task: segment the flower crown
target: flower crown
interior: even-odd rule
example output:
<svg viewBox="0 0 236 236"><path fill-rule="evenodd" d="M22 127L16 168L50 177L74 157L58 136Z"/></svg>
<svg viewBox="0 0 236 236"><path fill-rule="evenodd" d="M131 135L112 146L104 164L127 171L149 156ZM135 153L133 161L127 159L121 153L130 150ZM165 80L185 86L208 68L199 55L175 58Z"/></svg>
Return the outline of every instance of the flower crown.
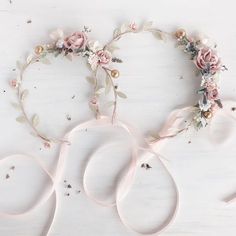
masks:
<svg viewBox="0 0 236 236"><path fill-rule="evenodd" d="M222 63L216 52L216 43L213 49L205 43L204 40L195 39L187 36L186 32L181 29L176 31L175 35L180 45L186 53L190 55L190 59L193 61L199 72L201 79L200 87L197 92L200 96L193 119L194 126L198 129L207 125L209 121L212 117L217 109L223 107L219 95L219 88L218 84L220 72L227 69Z"/></svg>
<svg viewBox="0 0 236 236"><path fill-rule="evenodd" d="M200 87L197 91L200 97L198 102L190 107L193 114L190 121L184 128L175 130L173 134L168 132L174 128L172 126L178 117L178 111L173 114L162 130L163 136L158 137L153 143L149 142L144 138L129 125L116 119L116 112L118 97L126 99L126 95L118 89L113 80L119 77L119 71L112 68L112 63L120 63L123 61L112 54L118 48L115 44L120 38L127 34L134 34L142 32L150 32L157 38L164 41L168 36L172 35L152 26L152 22L147 22L139 26L134 23L128 24L124 24L114 31L113 38L106 44L102 46L96 41L89 40L88 33L91 31L86 26L82 32L76 32L66 37L61 30L57 30L50 35L53 41L50 43L37 46L34 52L27 57L26 61L22 63L18 62L19 74L17 78L11 81L11 86L15 88L17 93L18 103L12 104L21 110L21 114L16 121L28 123L36 136L43 140L45 147L50 147L51 142L62 142L57 163L55 177L50 173L39 160L34 159L39 166L48 176L52 183L52 187L48 192L47 197L42 197L30 210L17 215L22 215L47 201L52 194L56 193L56 187L61 177L69 147L63 139L50 138L38 130L39 116L36 114L31 117L27 114L24 107L24 103L29 91L23 88L23 84L24 73L31 64L40 62L46 64L51 64L47 55L53 55L56 57L61 55L71 60L76 56L80 56L86 59L89 65L93 75L87 79L93 86L93 95L89 102L90 106L98 120L92 120L81 123L72 128L64 137L72 140L73 132L89 127L94 127L106 124L111 126L111 122L127 131L132 140L132 158L128 169L117 186L115 202L107 206L116 206L118 215L125 226L137 233L142 234L130 226L126 221L121 212L121 207L119 204L132 184L133 178L137 164L139 160L138 155L139 151L150 153L158 158L167 173L170 177L173 184L176 195L174 209L170 216L159 229L149 234L158 234L164 230L174 219L179 205L179 193L177 185L174 178L168 170L157 152L155 152L152 144L158 143L158 149L160 139L165 139L175 136L192 125L197 129L204 127L209 123L214 114L219 108L223 108L219 95L218 77L221 71L226 70L216 52L216 46L212 47L202 40L196 39L188 36L184 30L180 29L174 33L180 47L189 55L194 64L197 68L201 77ZM101 116L100 118L99 97L102 93L107 94L112 91L115 99L109 104L113 107L112 118ZM85 193L89 197L96 202L104 206L104 202L98 200L90 194L85 184L85 175L88 162L84 171L83 182ZM46 236L49 233L57 212L57 197L55 197L55 207L51 221ZM100 85L98 82L97 71L100 69L105 72L105 78ZM139 140L146 145L142 146L137 140ZM181 112L188 108L183 108ZM6 159L13 156L5 157Z"/></svg>
<svg viewBox="0 0 236 236"><path fill-rule="evenodd" d="M178 42L177 46L183 49L183 51L190 55L190 59L192 60L198 71L201 77L200 88L196 91L200 96L199 100L193 107L193 116L190 122L196 129L199 129L206 126L210 121L217 109L223 107L219 95L219 88L218 84L220 71L228 70L222 63L216 52L216 44L212 46L208 45L206 41L189 37L183 29L180 29L173 33ZM117 41L126 34L130 33L151 32L157 39L166 41L167 37L173 35L156 28L152 27L152 22L148 22L138 27L135 23L128 25L123 25L119 28L114 31L113 39L107 44L110 46L112 45Z"/></svg>
<svg viewBox="0 0 236 236"><path fill-rule="evenodd" d="M102 92L104 88L98 87L96 72L100 67L104 70L109 78L106 82L107 87L105 93L109 92L108 86L113 88L115 96L119 96L122 97L122 93L116 90L112 78L116 78L119 76L119 72L108 68L111 62L122 62L117 58L113 58L111 52L103 47L98 41L90 40L89 41L88 34L91 30L85 26L83 31L77 31L68 36L64 36L63 30L58 29L50 34L50 37L53 41L49 43L36 46L33 54L31 54L27 57L25 62L17 62L17 67L19 70L19 74L16 79L10 80L10 85L15 88L17 93L18 103L13 103L13 106L19 108L21 111L21 115L15 119L22 123L27 123L33 131L33 134L43 140L45 147L50 147L50 142L60 142L65 140L49 137L41 132L37 127L39 120L39 116L35 113L31 118L27 113L24 106L25 99L29 93L28 90L23 88L24 73L29 66L35 63L41 63L49 65L51 63L48 57L52 55L57 58L60 55L70 60L72 60L78 56L85 58L93 72L93 76L87 78L88 81L94 85L94 94L89 103L90 108L94 112L96 117L98 118L100 114L97 98Z"/></svg>
<svg viewBox="0 0 236 236"><path fill-rule="evenodd" d="M48 44L39 45L35 47L34 54L30 54L24 63L17 63L19 71L19 75L16 79L11 81L11 85L16 88L18 100L17 106L21 109L21 115L17 117L17 121L22 122L27 122L33 130L36 136L40 138L45 142L45 146L50 146L50 142L60 141L64 141L56 138L50 138L40 132L37 127L39 120L37 113L33 117L29 117L26 112L24 106L24 100L30 91L23 89L22 85L24 72L32 64L38 62L46 64L51 64L47 55L54 55L54 57L61 55L72 61L74 57L80 56L86 59L94 75L87 77L88 82L93 85L93 95L89 102L89 106L98 119L100 115L99 100L99 96L102 94L108 95L112 90L115 100L108 102L108 107L113 106L112 121L115 120L118 101L118 97L127 99L127 95L118 89L118 87L113 80L118 78L120 74L118 70L112 68L112 63L120 63L123 61L113 55L115 50L118 49L115 43L127 34L136 34L142 32L151 32L158 40L165 40L170 34L152 26L152 22L147 22L139 26L135 23L125 24L115 30L112 38L108 43L103 46L97 41L93 40L89 40L88 34L91 30L85 26L83 31L77 31L68 36L64 36L63 31L58 29L50 34L50 37L53 41ZM194 64L197 68L201 77L200 87L196 92L201 96L196 105L193 105L193 116L186 128L193 125L197 130L206 126L209 122L218 108L222 108L222 104L219 95L219 88L218 83L220 71L227 70L217 55L216 50L216 45L212 48L202 40L192 38L188 36L184 30L180 29L173 33L178 42L178 46L182 48L190 57ZM98 84L97 71L100 69L106 73L102 85Z"/></svg>

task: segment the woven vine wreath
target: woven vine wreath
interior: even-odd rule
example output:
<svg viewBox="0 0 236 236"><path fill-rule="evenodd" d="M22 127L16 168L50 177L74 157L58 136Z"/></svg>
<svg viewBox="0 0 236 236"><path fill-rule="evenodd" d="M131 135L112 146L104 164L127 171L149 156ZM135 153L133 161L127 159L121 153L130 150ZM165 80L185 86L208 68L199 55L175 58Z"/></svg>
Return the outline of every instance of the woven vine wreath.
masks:
<svg viewBox="0 0 236 236"><path fill-rule="evenodd" d="M136 34L142 32L150 32L159 40L165 40L170 37L177 39L177 47L181 48L185 52L190 56L190 59L196 67L199 73L198 73L201 78L200 87L197 91L197 95L198 93L200 98L197 103L189 107L193 116L192 117L184 130L191 126L195 127L197 130L208 125L211 120L214 114L218 109L223 107L219 95L219 88L218 84L220 72L228 69L222 64L221 60L218 56L216 50L217 45L207 45L209 44L206 39L197 39L193 37L188 36L184 29L180 29L173 33L168 33L154 27L153 26L152 22L147 22L139 26L134 23L128 24L124 24L120 27L115 30L113 36L112 40L105 45L104 50L107 49L111 51L118 48L115 43L125 35L130 34ZM119 91L114 91L115 99L112 103L115 106L117 106L117 101L116 97L120 95ZM116 109L113 109L113 117L115 117L115 113ZM122 94L122 97L126 97L126 95ZM107 90L106 86L104 90Z"/></svg>
<svg viewBox="0 0 236 236"><path fill-rule="evenodd" d="M86 59L90 68L93 72L93 76L87 77L88 81L93 84L94 88L93 95L89 102L89 106L97 118L100 116L97 98L103 92L103 88L98 87L96 74L98 69L101 68L107 73L106 86L106 93L108 93L112 87L115 95L116 96L124 97L125 96L121 91L117 91L113 82L113 78L117 78L119 74L117 70L108 69L111 62L122 62L118 58L112 57L111 51L107 49L105 50L98 41L90 40L89 41L88 34L91 30L87 27L84 27L84 30L75 32L68 36L64 36L63 31L59 29L51 33L50 36L52 42L36 46L33 53L28 56L24 62L17 62L17 67L19 71L17 78L10 81L10 85L16 90L18 101L17 103L13 103L13 106L20 109L21 113L16 119L19 123L27 123L32 129L32 134L39 138L43 141L45 147L50 147L52 142L61 142L66 141L56 138L52 138L40 131L37 126L40 120L38 115L34 114L32 117L26 112L24 104L25 100L29 93L29 90L23 88L24 74L28 67L35 63L51 64L50 63L49 57L53 55L55 57L62 56L72 61L76 57L80 56Z"/></svg>

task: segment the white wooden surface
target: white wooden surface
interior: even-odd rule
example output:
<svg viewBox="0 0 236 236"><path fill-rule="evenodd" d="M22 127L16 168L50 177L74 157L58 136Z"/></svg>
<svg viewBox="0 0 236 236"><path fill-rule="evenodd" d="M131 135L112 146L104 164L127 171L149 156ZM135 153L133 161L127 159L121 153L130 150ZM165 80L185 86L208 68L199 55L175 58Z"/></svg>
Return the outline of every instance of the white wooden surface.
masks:
<svg viewBox="0 0 236 236"><path fill-rule="evenodd" d="M14 70L16 60L23 58L36 45L49 39L48 34L54 29L60 27L68 33L81 29L85 25L92 27L91 36L105 43L110 39L114 28L126 21L134 21L153 20L156 26L171 31L178 27L183 27L191 32L202 32L208 35L218 43L220 56L230 70L222 74L221 92L223 99L234 99L236 95L236 50L235 5L234 1L204 0L193 1L183 0L172 1L158 0L143 1L109 0L94 1L68 0L42 0L38 1L22 0L0 0L0 132L0 156L16 153L24 153L39 157L51 170L57 161L58 147L54 147L50 150L45 150L39 140L31 137L29 128L15 122L18 112L9 104L15 100L15 95L8 85L8 81L16 76ZM225 118L218 123L225 130L232 129L229 139L221 145L212 143L207 129L197 132L186 133L171 141L163 150L163 154L170 160L168 165L179 184L181 195L181 208L175 223L163 235L183 236L236 235L236 204L226 206L222 200L236 191L235 123ZM120 88L128 95L128 99L120 102L118 109L119 117L131 123L146 134L151 130L158 131L171 110L181 105L193 104L196 99L195 91L200 81L194 76L192 64L183 53L173 47L173 43L164 43L154 40L151 35L144 34L136 37L127 37L120 42L121 50L116 53L125 62L117 67L122 72L118 81ZM86 160L93 149L104 141L116 140L120 145L111 150L106 150L97 157L91 166L88 184L99 197L110 196L110 201L113 196L111 191L122 168L129 160L129 151L124 131L110 129L97 129L78 134L72 145L61 184L58 188L59 194L59 210L50 235L59 236L69 235L97 236L122 236L137 235L126 230L120 222L114 209L108 209L96 205L86 198L83 193L78 194L74 192L81 189L81 171ZM90 88L84 78L89 73L83 61L66 62L58 59L50 66L34 66L27 75L25 86L31 90L27 103L27 110L31 113L37 112L41 119L40 129L53 135L62 135L75 124L93 116L86 106ZM156 159L149 162L152 167L149 171L139 168L138 175L133 188L124 202L124 213L131 224L141 230L152 229L170 213L174 195L171 182ZM0 211L11 211L27 209L49 184L45 176L34 163L23 159L10 161L0 166ZM21 218L0 218L0 236L34 236L41 235L47 222L52 205L52 199L46 205ZM63 196L67 191L62 183L65 178L72 186L69 197ZM15 171L9 171L10 165L15 165ZM68 114L73 118L70 122L65 118ZM5 179L6 173L10 173L10 179ZM76 99L70 99L74 94Z"/></svg>

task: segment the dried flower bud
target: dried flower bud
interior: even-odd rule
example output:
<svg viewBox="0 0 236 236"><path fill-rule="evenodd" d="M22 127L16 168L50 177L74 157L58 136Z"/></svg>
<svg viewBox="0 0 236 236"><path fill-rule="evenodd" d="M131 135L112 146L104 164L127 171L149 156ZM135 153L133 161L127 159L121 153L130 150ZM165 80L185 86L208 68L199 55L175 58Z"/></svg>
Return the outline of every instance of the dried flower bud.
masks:
<svg viewBox="0 0 236 236"><path fill-rule="evenodd" d="M15 79L14 79L10 81L10 86L13 88L17 88L18 86L18 81Z"/></svg>
<svg viewBox="0 0 236 236"><path fill-rule="evenodd" d="M90 101L90 105L94 107L98 106L98 101L96 97L94 96Z"/></svg>
<svg viewBox="0 0 236 236"><path fill-rule="evenodd" d="M134 31L137 30L137 24L134 22L133 22L129 24L130 29Z"/></svg>
<svg viewBox="0 0 236 236"><path fill-rule="evenodd" d="M44 147L47 149L49 149L51 146L49 142L44 142Z"/></svg>

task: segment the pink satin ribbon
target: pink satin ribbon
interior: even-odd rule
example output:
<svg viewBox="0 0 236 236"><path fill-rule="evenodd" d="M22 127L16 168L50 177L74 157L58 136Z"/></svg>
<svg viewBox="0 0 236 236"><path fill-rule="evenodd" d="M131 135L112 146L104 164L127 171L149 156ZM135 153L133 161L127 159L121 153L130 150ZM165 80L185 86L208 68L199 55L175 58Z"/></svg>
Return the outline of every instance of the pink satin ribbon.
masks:
<svg viewBox="0 0 236 236"><path fill-rule="evenodd" d="M236 110L234 111L231 109L234 108L235 110L236 106L236 101L230 100L222 102L224 107L223 107L222 111L222 115L223 115L228 118L233 119L231 120L236 121L236 115ZM228 204L230 204L236 202L236 193L234 193L230 195L224 199L224 202ZM234 113L235 113L234 115L233 113Z"/></svg>
<svg viewBox="0 0 236 236"><path fill-rule="evenodd" d="M118 215L125 226L131 230L136 232L141 235L157 235L167 228L174 219L178 208L179 202L179 192L175 181L171 174L168 170L165 165L162 161L158 153L153 150L153 149L139 133L131 126L125 123L120 121L115 121L112 125L109 117L102 117L98 120L92 120L79 124L70 130L63 138L71 143L74 133L82 130L94 127L107 126L117 126L123 128L130 135L132 142L132 157L130 162L129 167L125 174L122 176L116 189L116 197L114 202L109 204L103 202L91 195L86 185L86 172L87 168L84 169L83 185L85 194L91 199L101 205L111 207L116 207ZM138 151L144 151L150 153L158 158L167 172L170 176L173 183L174 188L176 192L176 202L172 213L169 218L165 222L165 224L160 226L155 232L145 233L139 232L132 227L126 220L122 213L122 209L120 203L125 196L128 192L134 178L138 160ZM57 165L56 166L55 175L51 174L39 159L30 156L24 155L18 155L18 154L10 156L1 159L1 163L5 162L11 158L15 157L20 158L26 158L34 160L37 165L44 171L49 178L52 184L49 190L45 193L43 197L38 200L34 205L30 207L26 210L22 212L16 212L12 213L4 212L0 213L1 216L7 217L11 217L22 216L29 213L49 200L50 197L55 196L54 207L53 213L51 218L48 224L48 228L44 231L44 235L48 235L50 232L55 219L58 207L57 193L56 188L61 178L65 165L66 158L70 147L67 143L62 143L60 149ZM88 160L87 167L89 163Z"/></svg>
<svg viewBox="0 0 236 236"><path fill-rule="evenodd" d="M97 198L91 194L86 184L87 169L91 160L92 160L92 155L89 159L84 169L83 178L83 188L86 196L98 204L107 207L115 207L117 211L119 217L122 222L128 229L133 231L141 235L158 235L166 229L174 219L176 215L178 209L179 203L179 193L177 185L173 177L165 165L162 161L158 153L154 151L150 145L146 141L132 126L126 123L117 120L112 123L109 117L102 117L98 120L92 121L93 125L97 126L110 125L120 127L127 131L130 136L132 140L132 151L131 160L128 169L124 175L120 179L116 189L115 202L107 203ZM153 232L142 233L133 228L126 220L122 213L122 208L119 204L128 192L133 181L135 175L137 164L141 159L138 156L138 151L143 151L148 152L157 157L171 178L176 195L175 205L172 213L168 219L158 229ZM78 131L86 127L86 128L91 127L91 123L90 125L81 127L81 125L76 127L68 133L70 134L64 138L70 142L73 136L74 132ZM69 145L62 145L60 156L65 157L69 149ZM107 148L107 145L102 147L103 148Z"/></svg>
<svg viewBox="0 0 236 236"><path fill-rule="evenodd" d="M71 143L74 133L90 128L110 125L119 127L125 130L129 135L132 141L132 153L129 166L125 174L121 177L116 189L115 201L107 203L97 198L91 194L86 184L87 169L93 156L93 154L89 159L85 167L83 175L83 185L84 191L88 198L103 206L110 207L115 207L119 217L122 222L128 229L137 233L140 235L158 235L168 228L175 218L179 205L179 191L175 180L162 160L161 155L158 153L169 138L176 136L176 134L184 128L184 119L183 112L191 113L193 108L191 107L185 107L187 108L178 109L172 112L160 132L159 131L160 138L154 142L150 143L136 130L130 125L119 120L116 120L112 125L110 118L104 116L97 120L90 120L77 125L68 132L63 138ZM127 221L123 215L122 212L121 202L129 191L133 182L138 162L143 161L144 156L138 156L139 151L152 154L149 156L154 156L158 158L163 167L171 178L176 195L175 200L175 204L172 212L163 225L161 225L155 230L148 232L140 232L132 227ZM11 158L26 158L34 160L38 165L46 174L49 178L52 184L51 187L35 204L25 211L12 213L4 212L0 213L1 216L10 217L22 216L29 213L49 200L49 198L53 196L55 197L53 214L48 224L48 228L44 231L44 235L48 235L50 232L55 219L58 207L57 193L56 188L60 181L65 165L66 158L70 147L67 142L61 144L59 156L54 175L49 172L41 162L39 159L30 156L17 154L0 159L2 164ZM236 196L228 200L228 202L236 201ZM108 144L100 148L107 148L111 144Z"/></svg>

